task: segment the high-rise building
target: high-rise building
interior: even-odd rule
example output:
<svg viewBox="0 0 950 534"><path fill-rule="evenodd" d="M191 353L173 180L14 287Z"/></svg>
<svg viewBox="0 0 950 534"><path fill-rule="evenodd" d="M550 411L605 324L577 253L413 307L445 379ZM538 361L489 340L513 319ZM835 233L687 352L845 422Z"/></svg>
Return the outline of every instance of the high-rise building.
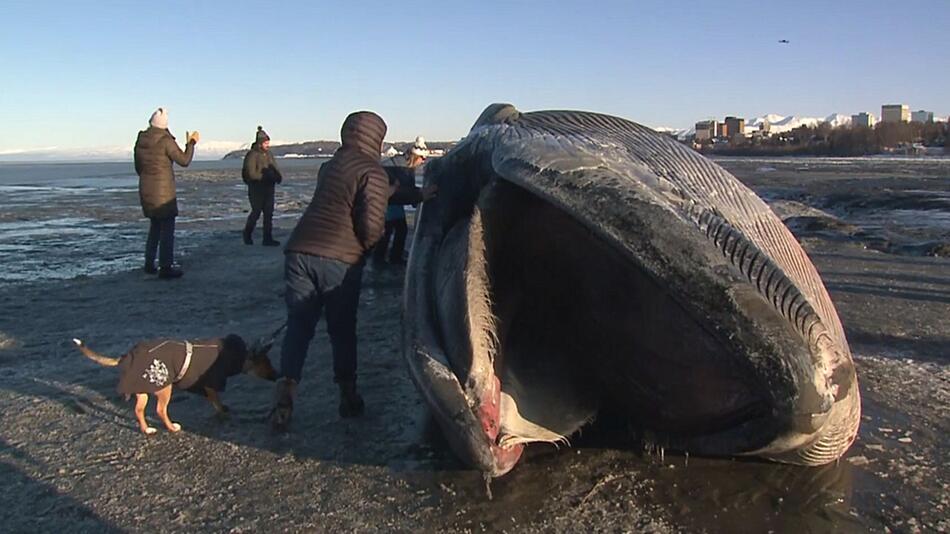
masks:
<svg viewBox="0 0 950 534"><path fill-rule="evenodd" d="M911 117L911 122L924 123L934 123L934 116L933 112L923 110L920 110L912 112Z"/></svg>
<svg viewBox="0 0 950 534"><path fill-rule="evenodd" d="M852 127L863 127L870 128L874 126L875 120L874 116L872 114L864 112L860 112L851 116L851 123Z"/></svg>
<svg viewBox="0 0 950 534"><path fill-rule="evenodd" d="M910 119L910 115L909 106L902 104L894 104L890 105L882 105L882 122L889 123L908 122Z"/></svg>
<svg viewBox="0 0 950 534"><path fill-rule="evenodd" d="M731 116L725 117L726 131L723 137L733 137L737 135L743 135L745 128L745 122L744 118L739 118Z"/></svg>

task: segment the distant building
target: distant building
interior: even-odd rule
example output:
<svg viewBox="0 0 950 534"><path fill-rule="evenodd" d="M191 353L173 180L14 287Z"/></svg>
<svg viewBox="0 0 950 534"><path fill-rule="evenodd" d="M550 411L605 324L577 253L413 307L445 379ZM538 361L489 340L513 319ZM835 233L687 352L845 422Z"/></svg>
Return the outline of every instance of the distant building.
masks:
<svg viewBox="0 0 950 534"><path fill-rule="evenodd" d="M727 132L723 136L729 138L738 135L744 135L745 129L745 119L731 116L725 117L725 123Z"/></svg>
<svg viewBox="0 0 950 534"><path fill-rule="evenodd" d="M726 124L727 123L719 122L717 124L717 132L719 138L728 138L729 134L729 130Z"/></svg>
<svg viewBox="0 0 950 534"><path fill-rule="evenodd" d="M865 112L861 112L851 116L851 123L852 127L858 127L873 128L875 120L873 115Z"/></svg>
<svg viewBox="0 0 950 534"><path fill-rule="evenodd" d="M699 121L695 125L695 141L700 142L712 140L718 136L718 124L715 120Z"/></svg>
<svg viewBox="0 0 950 534"><path fill-rule="evenodd" d="M928 124L934 122L934 116L933 112L921 110L912 112L911 117L911 122L923 123Z"/></svg>
<svg viewBox="0 0 950 534"><path fill-rule="evenodd" d="M909 106L902 104L895 104L891 105L882 105L882 122L889 123L908 122L910 119L910 115Z"/></svg>

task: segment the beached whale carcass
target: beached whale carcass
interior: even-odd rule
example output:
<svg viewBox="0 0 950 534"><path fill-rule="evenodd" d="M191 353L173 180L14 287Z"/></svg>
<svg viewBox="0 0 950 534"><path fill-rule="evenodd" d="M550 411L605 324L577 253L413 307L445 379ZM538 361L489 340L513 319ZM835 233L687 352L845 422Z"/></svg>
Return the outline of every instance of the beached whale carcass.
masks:
<svg viewBox="0 0 950 534"><path fill-rule="evenodd" d="M789 231L760 198L722 168L669 137L624 119L593 113L566 111L520 112L508 104L494 104L481 114L468 136L442 158L428 162L424 181L439 185L438 197L425 203L418 216L407 275L404 316L404 352L412 376L455 452L468 464L496 477L513 468L527 442L564 440L608 406L658 446L704 455L750 455L793 464L818 465L838 459L855 439L860 419L860 399L854 365L837 313L814 266Z"/></svg>

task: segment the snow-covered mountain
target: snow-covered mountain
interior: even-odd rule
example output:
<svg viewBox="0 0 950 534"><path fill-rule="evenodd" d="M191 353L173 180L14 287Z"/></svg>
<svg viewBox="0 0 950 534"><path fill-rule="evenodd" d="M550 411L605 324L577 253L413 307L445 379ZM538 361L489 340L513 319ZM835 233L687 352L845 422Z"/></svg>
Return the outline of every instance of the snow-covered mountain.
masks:
<svg viewBox="0 0 950 534"><path fill-rule="evenodd" d="M825 117L824 122L827 123L833 127L850 126L852 121L850 115L846 115L835 113Z"/></svg>
<svg viewBox="0 0 950 534"><path fill-rule="evenodd" d="M811 117L800 117L792 115L787 116L783 116L775 114L769 114L761 117L757 117L747 121L745 128L747 133L751 133L762 129L763 123L768 122L770 133L780 133L791 130L804 125L811 127L815 126L819 123L819 119Z"/></svg>
<svg viewBox="0 0 950 534"><path fill-rule="evenodd" d="M851 116L837 113L834 113L823 118L791 115L785 116L774 114L767 114L747 121L746 126L746 133L751 133L759 130L764 122L768 120L769 126L769 132L773 134L786 132L802 126L812 127L816 127L821 124L826 123L833 127L846 126L851 124Z"/></svg>
<svg viewBox="0 0 950 534"><path fill-rule="evenodd" d="M667 134L679 140L685 140L695 134L695 127L688 128L684 129L680 128L673 128L661 126L659 127L650 127L657 132Z"/></svg>

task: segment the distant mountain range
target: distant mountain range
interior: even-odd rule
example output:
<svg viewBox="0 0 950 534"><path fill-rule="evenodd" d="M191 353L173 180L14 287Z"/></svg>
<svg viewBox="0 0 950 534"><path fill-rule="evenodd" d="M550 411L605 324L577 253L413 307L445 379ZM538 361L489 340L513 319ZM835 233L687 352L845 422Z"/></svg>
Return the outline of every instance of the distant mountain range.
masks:
<svg viewBox="0 0 950 534"><path fill-rule="evenodd" d="M760 126L768 120L770 133L783 133L802 126L814 127L826 123L833 127L848 126L851 124L851 116L837 113L834 113L823 118L800 116L793 115L785 116L770 114L755 118L746 122L746 126L747 132L750 128L754 131L759 130Z"/></svg>

